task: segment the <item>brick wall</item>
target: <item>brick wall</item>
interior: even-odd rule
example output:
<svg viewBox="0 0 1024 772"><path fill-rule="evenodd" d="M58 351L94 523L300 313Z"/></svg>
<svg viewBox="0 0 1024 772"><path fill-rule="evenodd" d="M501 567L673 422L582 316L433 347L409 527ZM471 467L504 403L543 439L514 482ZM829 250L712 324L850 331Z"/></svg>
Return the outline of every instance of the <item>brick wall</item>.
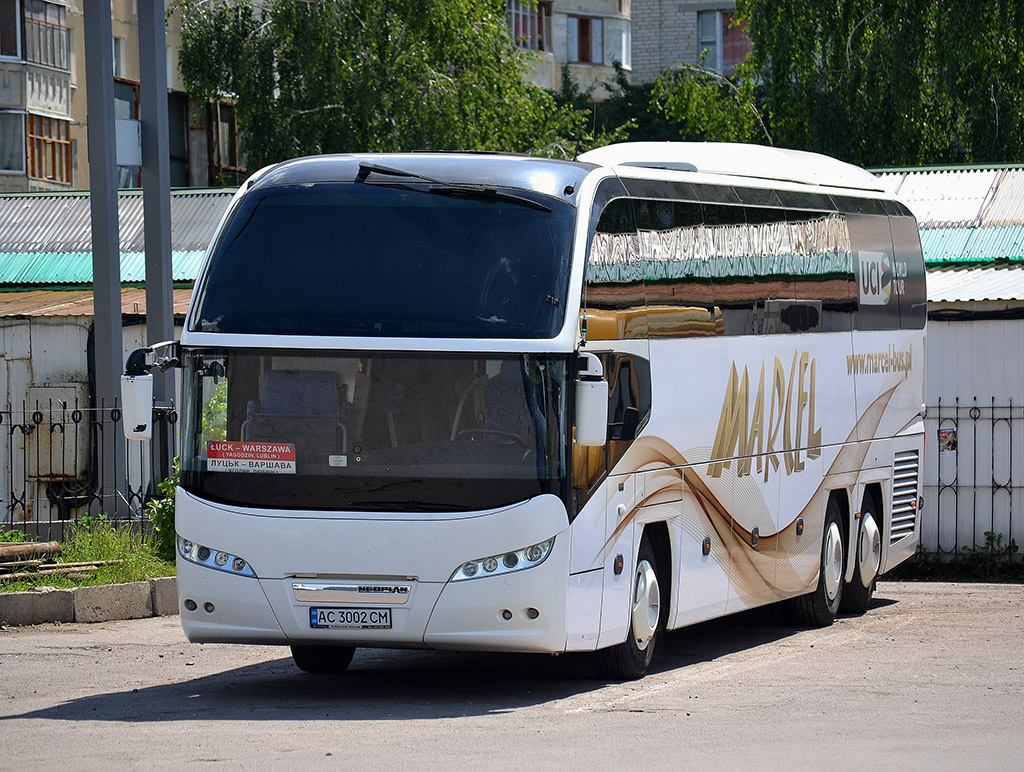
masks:
<svg viewBox="0 0 1024 772"><path fill-rule="evenodd" d="M735 3L730 0L632 0L632 44L633 82L638 84L656 80L665 69L680 62L695 64L699 57L697 15L699 11L714 10L735 10Z"/></svg>

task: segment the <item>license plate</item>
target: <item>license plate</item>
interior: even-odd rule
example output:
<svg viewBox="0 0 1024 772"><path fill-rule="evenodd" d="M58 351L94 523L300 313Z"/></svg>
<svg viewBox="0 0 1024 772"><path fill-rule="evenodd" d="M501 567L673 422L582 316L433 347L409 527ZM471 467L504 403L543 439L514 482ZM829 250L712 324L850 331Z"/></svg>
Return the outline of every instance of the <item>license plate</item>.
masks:
<svg viewBox="0 0 1024 772"><path fill-rule="evenodd" d="M317 608L309 608L311 628L346 629L392 629L392 610L388 608Z"/></svg>

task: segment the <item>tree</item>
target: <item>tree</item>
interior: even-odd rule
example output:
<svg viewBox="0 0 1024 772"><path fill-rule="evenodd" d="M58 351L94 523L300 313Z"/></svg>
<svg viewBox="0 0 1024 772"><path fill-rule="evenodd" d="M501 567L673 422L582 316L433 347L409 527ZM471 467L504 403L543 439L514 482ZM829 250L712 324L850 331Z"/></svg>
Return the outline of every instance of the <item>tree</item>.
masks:
<svg viewBox="0 0 1024 772"><path fill-rule="evenodd" d="M175 5L182 13L180 68L187 88L202 100L211 101L229 94L234 98L243 150L250 166L258 166L296 156L329 152L432 150L502 150L557 155L570 151L587 115L558 106L551 95L524 80L527 61L508 34L503 0L264 0L178 0Z"/></svg>
<svg viewBox="0 0 1024 772"><path fill-rule="evenodd" d="M747 21L753 47L750 63L762 93L768 125L778 145L819 151L864 165L878 165L1022 160L1024 149L1024 0L844 0L737 0L738 12Z"/></svg>
<svg viewBox="0 0 1024 772"><path fill-rule="evenodd" d="M680 64L664 73L654 86L651 96L653 107L664 116L676 134L672 139L699 141L744 142L773 144L756 104L753 80L741 69L736 78L731 79L700 66Z"/></svg>

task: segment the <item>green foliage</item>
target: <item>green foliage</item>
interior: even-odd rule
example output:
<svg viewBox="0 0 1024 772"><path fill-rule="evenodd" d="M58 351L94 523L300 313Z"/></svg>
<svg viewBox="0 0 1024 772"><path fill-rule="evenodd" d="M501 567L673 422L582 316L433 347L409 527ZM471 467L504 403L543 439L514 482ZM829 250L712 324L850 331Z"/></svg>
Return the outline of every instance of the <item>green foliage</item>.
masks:
<svg viewBox="0 0 1024 772"><path fill-rule="evenodd" d="M654 107L665 116L677 134L673 139L688 141L707 141L771 143L771 139L756 106L753 80L742 73L735 79L729 79L702 66L693 66L681 64L665 73L656 83L652 95Z"/></svg>
<svg viewBox="0 0 1024 772"><path fill-rule="evenodd" d="M985 531L985 543L962 547L960 553L953 556L942 556L922 548L912 559L901 564L885 575L885 579L904 580L1010 582L1024 582L1024 563L1018 559L1019 546L1012 537L1008 545L1004 545L1004 536L1001 532Z"/></svg>
<svg viewBox="0 0 1024 772"><path fill-rule="evenodd" d="M203 101L229 95L234 98L243 149L251 168L293 157L328 152L432 150L502 150L564 155L567 139L579 136L585 116L559 107L551 95L523 80L528 60L508 35L504 0L326 0L317 3L289 0L177 0L172 7L182 13L180 69L187 88Z"/></svg>
<svg viewBox="0 0 1024 772"><path fill-rule="evenodd" d="M204 439L208 441L226 441L228 383L226 378L221 378L213 393L203 406L201 418L201 424Z"/></svg>
<svg viewBox="0 0 1024 772"><path fill-rule="evenodd" d="M180 482L180 457L175 457L173 461L173 469L169 478L159 483L158 488L164 497L148 502L146 512L153 525L152 547L156 555L164 561L173 562L176 556L174 508L175 491Z"/></svg>
<svg viewBox="0 0 1024 772"><path fill-rule="evenodd" d="M22 542L30 540L27 534L19 530L0 530L0 543L9 542Z"/></svg>
<svg viewBox="0 0 1024 772"><path fill-rule="evenodd" d="M737 0L738 13L747 20L754 51L748 62L763 99L769 126L777 145L827 153L863 165L942 163L1022 160L1024 149L1024 0L953 0L941 4L925 0L871 0L780 2L773 0Z"/></svg>
<svg viewBox="0 0 1024 772"><path fill-rule="evenodd" d="M62 545L59 563L79 563L97 561L117 561L111 564L99 567L94 573L73 575L47 575L19 581L0 581L0 592L16 592L39 586L67 588L85 585L111 584L145 580L149 578L175 575L175 564L158 558L151 540L137 530L137 524L114 522L101 515L97 517L86 517L72 526L68 537Z"/></svg>

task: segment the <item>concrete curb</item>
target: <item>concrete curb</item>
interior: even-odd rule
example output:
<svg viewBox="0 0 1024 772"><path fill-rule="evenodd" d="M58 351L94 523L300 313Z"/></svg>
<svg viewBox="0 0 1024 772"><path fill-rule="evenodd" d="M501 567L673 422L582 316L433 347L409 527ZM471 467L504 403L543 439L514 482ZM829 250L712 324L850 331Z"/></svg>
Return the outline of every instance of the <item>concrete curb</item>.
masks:
<svg viewBox="0 0 1024 772"><path fill-rule="evenodd" d="M157 616L175 615L179 613L175 577L163 577L140 582L112 585L89 586L70 589L40 588L36 590L16 593L0 593L0 624L16 626L61 622L84 622L89 623Z"/></svg>

